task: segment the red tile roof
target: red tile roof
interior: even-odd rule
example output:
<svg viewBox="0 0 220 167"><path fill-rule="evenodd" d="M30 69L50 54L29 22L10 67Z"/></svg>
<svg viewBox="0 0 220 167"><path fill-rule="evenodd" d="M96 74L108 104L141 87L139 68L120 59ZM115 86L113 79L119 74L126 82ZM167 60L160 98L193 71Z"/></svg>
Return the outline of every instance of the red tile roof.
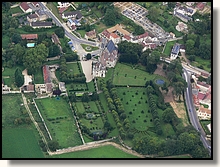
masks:
<svg viewBox="0 0 220 167"><path fill-rule="evenodd" d="M110 33L106 30L105 29L102 33L103 35L109 39L110 37Z"/></svg>
<svg viewBox="0 0 220 167"><path fill-rule="evenodd" d="M197 8L200 10L203 10L205 6L205 4L201 2L197 4L196 7Z"/></svg>
<svg viewBox="0 0 220 167"><path fill-rule="evenodd" d="M117 34L113 33L111 33L110 36L111 36L116 39L116 38L120 38Z"/></svg>
<svg viewBox="0 0 220 167"><path fill-rule="evenodd" d="M44 64L43 69L44 83L46 84L47 83L51 83L50 73L49 68L49 66L45 65Z"/></svg>
<svg viewBox="0 0 220 167"><path fill-rule="evenodd" d="M197 85L199 86L200 85L205 87L208 88L211 86L203 82L197 81Z"/></svg>
<svg viewBox="0 0 220 167"><path fill-rule="evenodd" d="M203 100L204 99L206 95L200 92L198 94L198 98L199 100Z"/></svg>
<svg viewBox="0 0 220 167"><path fill-rule="evenodd" d="M21 34L21 38L24 39L26 38L28 40L33 39L37 39L38 38L38 34Z"/></svg>
<svg viewBox="0 0 220 167"><path fill-rule="evenodd" d="M36 8L36 5L39 3L37 2L32 2L32 3Z"/></svg>
<svg viewBox="0 0 220 167"><path fill-rule="evenodd" d="M148 36L148 32L145 32L145 33L138 36L138 39L144 38Z"/></svg>
<svg viewBox="0 0 220 167"><path fill-rule="evenodd" d="M128 40L132 39L131 38L131 37L125 34L123 37Z"/></svg>
<svg viewBox="0 0 220 167"><path fill-rule="evenodd" d="M95 29L88 32L86 32L86 35L89 37L93 37L94 36L95 38L96 34L95 30Z"/></svg>
<svg viewBox="0 0 220 167"><path fill-rule="evenodd" d="M27 3L28 2L22 2L20 5L22 8L23 9L26 11L30 8Z"/></svg>
<svg viewBox="0 0 220 167"><path fill-rule="evenodd" d="M211 114L211 110L207 108L203 108L205 107L202 105L199 107L200 112L208 114Z"/></svg>

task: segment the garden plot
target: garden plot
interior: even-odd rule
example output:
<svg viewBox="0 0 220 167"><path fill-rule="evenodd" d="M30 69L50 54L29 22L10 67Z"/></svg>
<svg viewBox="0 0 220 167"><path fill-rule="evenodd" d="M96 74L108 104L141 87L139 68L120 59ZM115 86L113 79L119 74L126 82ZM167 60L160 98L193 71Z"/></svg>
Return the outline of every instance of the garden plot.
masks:
<svg viewBox="0 0 220 167"><path fill-rule="evenodd" d="M35 100L38 107L41 113L53 139L58 141L59 144L61 148L73 147L74 146L80 145L83 143L82 142L78 133L76 123L71 112L70 107L66 101L62 98L60 97L59 99L55 98L51 98L37 99Z"/></svg>

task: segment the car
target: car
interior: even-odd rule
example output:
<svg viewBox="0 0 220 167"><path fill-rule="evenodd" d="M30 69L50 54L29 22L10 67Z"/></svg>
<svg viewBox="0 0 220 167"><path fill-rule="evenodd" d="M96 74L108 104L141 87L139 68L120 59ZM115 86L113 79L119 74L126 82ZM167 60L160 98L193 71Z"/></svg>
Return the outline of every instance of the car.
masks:
<svg viewBox="0 0 220 167"><path fill-rule="evenodd" d="M208 146L209 149L211 149L211 146Z"/></svg>
<svg viewBox="0 0 220 167"><path fill-rule="evenodd" d="M188 110L191 112L191 109Z"/></svg>

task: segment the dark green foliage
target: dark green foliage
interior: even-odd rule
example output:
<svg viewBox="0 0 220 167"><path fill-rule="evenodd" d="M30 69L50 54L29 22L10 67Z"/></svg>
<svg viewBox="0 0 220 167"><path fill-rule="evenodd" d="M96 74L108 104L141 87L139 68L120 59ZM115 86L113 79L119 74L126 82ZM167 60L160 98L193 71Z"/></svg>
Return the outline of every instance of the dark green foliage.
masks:
<svg viewBox="0 0 220 167"><path fill-rule="evenodd" d="M15 75L15 82L18 87L21 87L24 83L24 75L23 77L22 72L20 68L17 68L14 75Z"/></svg>

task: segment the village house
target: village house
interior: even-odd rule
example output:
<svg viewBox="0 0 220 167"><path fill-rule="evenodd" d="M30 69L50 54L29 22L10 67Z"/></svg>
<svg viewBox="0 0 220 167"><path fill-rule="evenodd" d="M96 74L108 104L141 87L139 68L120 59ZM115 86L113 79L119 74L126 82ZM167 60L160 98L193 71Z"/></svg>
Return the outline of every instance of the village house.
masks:
<svg viewBox="0 0 220 167"><path fill-rule="evenodd" d="M38 21L43 21L47 19L48 17L45 12L44 10L39 10L35 11L35 12L38 17Z"/></svg>
<svg viewBox="0 0 220 167"><path fill-rule="evenodd" d="M109 39L113 41L114 44L118 44L121 40L120 41L120 36L119 36L115 33L110 33L110 38Z"/></svg>
<svg viewBox="0 0 220 167"><path fill-rule="evenodd" d="M36 22L38 19L38 15L34 13L35 14L31 14L27 16L27 18L28 22Z"/></svg>
<svg viewBox="0 0 220 167"><path fill-rule="evenodd" d="M201 91L205 92L205 93L209 91L210 93L211 91L211 85L210 85L205 82L196 81L196 85Z"/></svg>
<svg viewBox="0 0 220 167"><path fill-rule="evenodd" d="M52 26L52 22L42 22L38 21L36 22L31 22L30 25L31 26L34 28L51 28Z"/></svg>
<svg viewBox="0 0 220 167"><path fill-rule="evenodd" d="M36 8L40 7L39 6L39 3L37 2L32 2L32 5Z"/></svg>
<svg viewBox="0 0 220 167"><path fill-rule="evenodd" d="M178 44L176 43L173 47L171 51L170 59L173 60L175 60L177 57L179 53L180 49L180 44Z"/></svg>
<svg viewBox="0 0 220 167"><path fill-rule="evenodd" d="M21 10L25 13L29 13L33 11L32 10L29 6L27 2L21 2L20 5Z"/></svg>
<svg viewBox="0 0 220 167"><path fill-rule="evenodd" d="M24 40L25 39L29 41L30 40L31 41L37 39L38 39L38 34L21 34L21 38Z"/></svg>
<svg viewBox="0 0 220 167"><path fill-rule="evenodd" d="M58 6L56 7L69 7L70 5L70 3L68 2L58 2Z"/></svg>
<svg viewBox="0 0 220 167"><path fill-rule="evenodd" d="M67 26L72 30L73 30L73 31L77 29L76 25L77 26L80 26L81 25L76 19L70 18L69 18L67 22Z"/></svg>
<svg viewBox="0 0 220 167"><path fill-rule="evenodd" d="M73 11L64 13L62 14L62 18L65 19L73 18L79 20L83 17L80 11L76 10L78 11Z"/></svg>
<svg viewBox="0 0 220 167"><path fill-rule="evenodd" d="M182 22L179 21L176 27L176 30L182 32L188 32L188 28L186 24Z"/></svg>
<svg viewBox="0 0 220 167"><path fill-rule="evenodd" d="M4 84L4 81L2 77L2 94L7 93L9 93L11 88Z"/></svg>
<svg viewBox="0 0 220 167"><path fill-rule="evenodd" d="M95 29L88 32L85 33L85 37L87 40L90 39L95 39L96 38L96 34L95 30Z"/></svg>
<svg viewBox="0 0 220 167"><path fill-rule="evenodd" d="M126 35L130 36L130 34L127 30L123 29L121 25L117 24L116 25L112 27L107 29L107 30L109 33L113 33L117 32L121 35L123 36Z"/></svg>
<svg viewBox="0 0 220 167"><path fill-rule="evenodd" d="M211 110L207 108L204 108L204 106L202 104L197 111L197 116L198 114L199 119L206 120L207 119L211 119Z"/></svg>
<svg viewBox="0 0 220 167"><path fill-rule="evenodd" d="M191 7L192 6L196 3L194 2L186 2L186 5Z"/></svg>
<svg viewBox="0 0 220 167"><path fill-rule="evenodd" d="M122 41L126 41L130 42L131 41L131 37L127 35L125 35L122 37Z"/></svg>
<svg viewBox="0 0 220 167"><path fill-rule="evenodd" d="M105 66L100 63L102 62L93 62L93 77L105 77L106 71L106 67Z"/></svg>
<svg viewBox="0 0 220 167"><path fill-rule="evenodd" d="M195 8L198 10L202 11L204 9L205 5L203 2L199 2L196 6Z"/></svg>
<svg viewBox="0 0 220 167"><path fill-rule="evenodd" d="M59 82L59 88L61 92L66 92L65 83L66 82Z"/></svg>
<svg viewBox="0 0 220 167"><path fill-rule="evenodd" d="M53 43L57 44L61 44L61 43L58 36L54 33L51 35L52 41Z"/></svg>
<svg viewBox="0 0 220 167"><path fill-rule="evenodd" d="M174 8L174 15L182 20L182 21L187 22L191 20L193 19L186 14L189 14L185 12L185 11L178 8Z"/></svg>

